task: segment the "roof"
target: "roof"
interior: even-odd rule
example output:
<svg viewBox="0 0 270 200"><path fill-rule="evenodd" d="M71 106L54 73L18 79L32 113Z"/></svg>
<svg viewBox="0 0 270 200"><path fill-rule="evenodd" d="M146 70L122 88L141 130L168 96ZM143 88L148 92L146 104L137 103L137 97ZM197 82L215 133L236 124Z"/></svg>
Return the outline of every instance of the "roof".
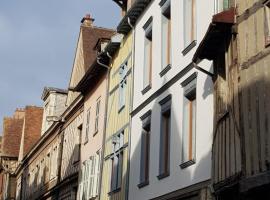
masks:
<svg viewBox="0 0 270 200"><path fill-rule="evenodd" d="M43 93L42 94L41 99L44 100L46 99L50 92L54 92L63 94L67 94L68 92L67 90L63 89L61 89L53 87L44 87Z"/></svg>
<svg viewBox="0 0 270 200"><path fill-rule="evenodd" d="M115 31L115 30L98 27L95 26L91 27L81 25L83 26L81 26L83 45L83 50L84 56L83 54L84 60L84 66L86 70L89 68L95 59L97 54L97 51L95 50L95 46L100 38L107 38L109 39Z"/></svg>
<svg viewBox="0 0 270 200"><path fill-rule="evenodd" d="M84 76L80 81L75 88L75 91L78 91L84 93L92 88L97 82L100 76L101 75L108 70L104 67L99 65L98 61L105 64L109 64L109 56L113 56L118 49L120 45L123 38L123 34L116 34L112 36L110 41L106 46L103 52L97 56L99 57L95 59L95 60L91 66L87 71Z"/></svg>
<svg viewBox="0 0 270 200"><path fill-rule="evenodd" d="M224 39L225 39L232 34L232 29L231 31L232 26L235 22L235 8L231 8L231 9L224 11L213 16L212 21L209 26L207 31L203 39L199 45L195 53L193 58L193 62L197 63L201 61L199 60L206 59L211 60L215 59L216 56L221 54L224 53L225 48L225 44Z"/></svg>
<svg viewBox="0 0 270 200"><path fill-rule="evenodd" d="M126 15L123 18L119 24L117 28L117 32L120 33L125 34L125 35L130 32L131 28L129 24L128 19L130 19L130 22L133 26L137 21L138 19L147 7L152 1L153 0L137 0L128 11Z"/></svg>

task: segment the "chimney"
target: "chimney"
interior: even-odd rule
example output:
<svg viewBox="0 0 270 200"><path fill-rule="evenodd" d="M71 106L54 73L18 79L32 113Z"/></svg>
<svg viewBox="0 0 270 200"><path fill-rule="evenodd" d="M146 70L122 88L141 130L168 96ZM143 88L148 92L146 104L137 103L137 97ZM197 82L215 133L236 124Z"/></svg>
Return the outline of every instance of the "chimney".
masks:
<svg viewBox="0 0 270 200"><path fill-rule="evenodd" d="M15 111L14 116L13 117L18 119L22 119L24 117L25 113L25 109L21 108L17 108Z"/></svg>
<svg viewBox="0 0 270 200"><path fill-rule="evenodd" d="M89 27L93 27L93 23L95 19L93 18L91 18L90 14L86 14L84 18L83 16L83 19L81 21L82 25L88 26Z"/></svg>

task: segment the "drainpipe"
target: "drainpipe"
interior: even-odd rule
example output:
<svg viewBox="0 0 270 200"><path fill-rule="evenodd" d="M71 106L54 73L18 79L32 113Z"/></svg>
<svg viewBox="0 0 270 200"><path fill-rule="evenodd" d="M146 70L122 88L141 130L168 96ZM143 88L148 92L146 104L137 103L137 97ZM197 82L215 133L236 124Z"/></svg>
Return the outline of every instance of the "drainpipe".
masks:
<svg viewBox="0 0 270 200"><path fill-rule="evenodd" d="M106 90L105 109L104 124L103 135L102 148L101 155L100 172L100 176L98 196L98 199L101 200L101 191L102 183L103 173L104 155L105 150L106 132L107 121L108 103L109 93L109 89L110 73L111 67L100 62L100 58L97 58L97 63L101 66L106 68L107 69L108 69L106 76ZM111 60L112 58L107 51L107 55L110 59Z"/></svg>
<svg viewBox="0 0 270 200"><path fill-rule="evenodd" d="M130 105L130 112L133 108L133 104L134 86L134 69L135 51L135 29L133 25L131 23L130 17L128 17L128 23L132 30L132 61L131 59L132 67L132 74L131 72L132 80L131 88ZM131 115L129 113L129 131L128 148L128 158L127 169L126 182L126 186L125 199L128 200L129 192L129 180L130 170L131 150L131 132L132 126L131 119Z"/></svg>

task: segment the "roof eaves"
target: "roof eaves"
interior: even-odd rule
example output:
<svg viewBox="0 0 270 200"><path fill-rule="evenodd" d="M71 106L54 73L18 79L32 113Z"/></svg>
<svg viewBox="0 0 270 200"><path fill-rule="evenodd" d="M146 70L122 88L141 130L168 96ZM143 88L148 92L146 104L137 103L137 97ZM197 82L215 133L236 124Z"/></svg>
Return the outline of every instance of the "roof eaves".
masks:
<svg viewBox="0 0 270 200"><path fill-rule="evenodd" d="M125 35L130 32L131 28L128 21L128 17L130 19L130 23L134 25L138 19L144 11L149 4L150 4L152 0L137 0L132 6L127 13L123 18L119 24L117 28L117 32Z"/></svg>

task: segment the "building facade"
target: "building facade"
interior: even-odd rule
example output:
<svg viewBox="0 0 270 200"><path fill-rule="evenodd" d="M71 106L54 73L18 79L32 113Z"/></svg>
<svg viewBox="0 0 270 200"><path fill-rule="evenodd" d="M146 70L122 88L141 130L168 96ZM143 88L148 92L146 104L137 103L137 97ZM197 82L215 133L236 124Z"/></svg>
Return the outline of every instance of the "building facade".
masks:
<svg viewBox="0 0 270 200"><path fill-rule="evenodd" d="M209 189L211 176L211 153L213 133L213 98L212 93L213 87L211 77L195 68L192 62L193 55L203 37L214 11L214 1L206 1L186 0L182 1L174 0L163 0L161 1L152 1L145 9L135 25L135 33L134 86L131 127L130 177L129 190L129 200L158 199L211 199L211 193ZM200 69L211 72L212 62L200 62Z"/></svg>
<svg viewBox="0 0 270 200"><path fill-rule="evenodd" d="M269 84L269 39L270 5L269 1L250 1L226 0L218 2L219 4L217 12L214 16L206 34L199 48L194 57L194 62L199 62L204 59L214 60L214 83L215 87L214 94L215 101L214 108L214 130L213 151L212 182L214 191L218 199L262 199L269 198L269 158L269 131L268 127L269 121L268 113L269 109L269 94L268 90ZM220 46L218 52L216 46Z"/></svg>

